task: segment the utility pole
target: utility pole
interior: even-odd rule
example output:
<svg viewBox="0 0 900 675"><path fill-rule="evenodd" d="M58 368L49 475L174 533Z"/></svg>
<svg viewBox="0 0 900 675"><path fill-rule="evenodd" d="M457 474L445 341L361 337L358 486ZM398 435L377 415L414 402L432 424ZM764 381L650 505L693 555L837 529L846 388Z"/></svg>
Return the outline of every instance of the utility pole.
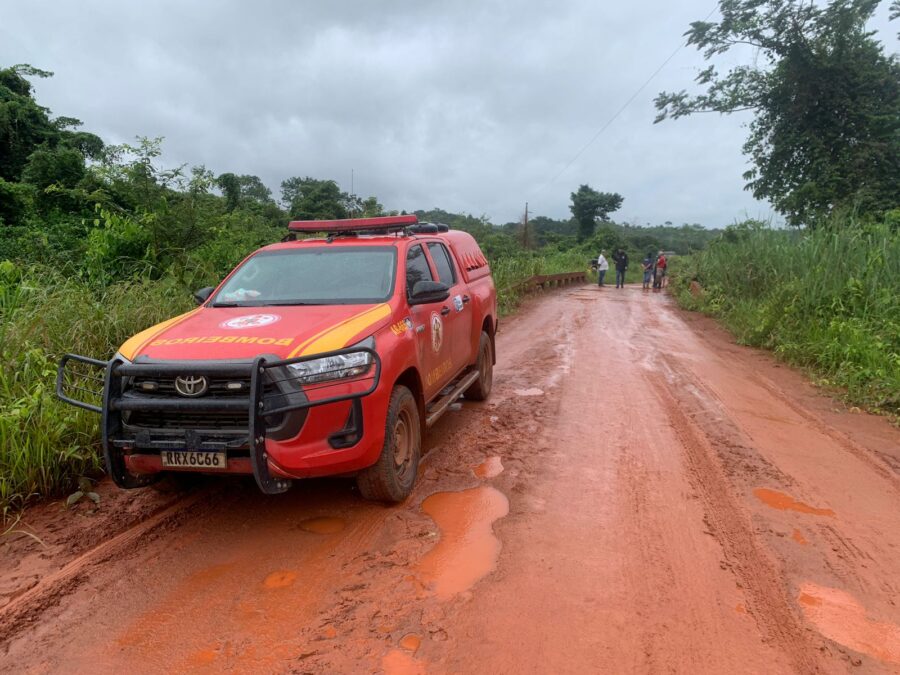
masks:
<svg viewBox="0 0 900 675"><path fill-rule="evenodd" d="M523 223L522 242L523 248L529 248L528 223L528 201L525 205L525 210Z"/></svg>

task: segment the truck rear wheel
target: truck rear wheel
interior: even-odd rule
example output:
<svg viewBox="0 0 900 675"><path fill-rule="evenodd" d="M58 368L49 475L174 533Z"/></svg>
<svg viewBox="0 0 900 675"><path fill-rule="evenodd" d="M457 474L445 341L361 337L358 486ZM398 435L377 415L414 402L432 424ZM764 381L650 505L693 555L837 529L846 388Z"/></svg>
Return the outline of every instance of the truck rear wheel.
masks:
<svg viewBox="0 0 900 675"><path fill-rule="evenodd" d="M493 358L493 350L490 337L486 332L482 332L480 338L478 357L476 363L476 368L479 374L479 378L466 390L464 394L466 399L478 401L484 401L489 397L492 386Z"/></svg>
<svg viewBox="0 0 900 675"><path fill-rule="evenodd" d="M393 389L386 419L385 438L381 453L376 463L360 472L356 480L360 492L365 499L393 503L403 502L411 492L415 483L421 451L421 419L416 399L409 389L399 384Z"/></svg>

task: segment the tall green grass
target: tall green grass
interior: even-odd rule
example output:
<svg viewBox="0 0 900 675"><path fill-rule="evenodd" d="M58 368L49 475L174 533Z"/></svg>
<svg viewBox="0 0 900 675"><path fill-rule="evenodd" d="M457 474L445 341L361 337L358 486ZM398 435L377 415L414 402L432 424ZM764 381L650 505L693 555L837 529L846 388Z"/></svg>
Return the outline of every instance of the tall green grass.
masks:
<svg viewBox="0 0 900 675"><path fill-rule="evenodd" d="M186 289L175 278L123 282L97 290L75 277L68 277L47 267L22 269L7 261L0 264L0 434L0 521L34 497L54 495L71 488L80 476L99 472L100 464L98 416L61 403L54 397L56 364L62 354L69 351L106 360L129 335L187 309L192 304Z"/></svg>
<svg viewBox="0 0 900 675"><path fill-rule="evenodd" d="M813 369L824 383L844 388L852 401L900 416L900 230L887 224L861 225L836 222L812 231L789 231L774 229L754 223L733 227L704 251L676 262L672 273L673 289L681 305L716 316L745 344L770 348L789 362ZM703 290L691 292L690 280L696 280Z"/></svg>
<svg viewBox="0 0 900 675"><path fill-rule="evenodd" d="M522 297L522 291L517 285L534 275L586 271L588 266L584 255L579 251L565 251L563 252L524 252L518 255L501 257L491 261L491 269L495 285L498 290L498 300L502 314L507 314L515 309Z"/></svg>

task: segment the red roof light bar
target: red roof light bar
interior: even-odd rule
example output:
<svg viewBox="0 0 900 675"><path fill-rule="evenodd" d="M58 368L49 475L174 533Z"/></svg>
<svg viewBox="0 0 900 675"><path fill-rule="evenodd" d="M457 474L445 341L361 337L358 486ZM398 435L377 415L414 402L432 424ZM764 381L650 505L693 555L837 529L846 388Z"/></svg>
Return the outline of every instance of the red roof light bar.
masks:
<svg viewBox="0 0 900 675"><path fill-rule="evenodd" d="M288 226L289 230L297 232L344 232L390 230L398 230L418 223L418 217L414 215L407 215L348 219L326 220L291 221Z"/></svg>

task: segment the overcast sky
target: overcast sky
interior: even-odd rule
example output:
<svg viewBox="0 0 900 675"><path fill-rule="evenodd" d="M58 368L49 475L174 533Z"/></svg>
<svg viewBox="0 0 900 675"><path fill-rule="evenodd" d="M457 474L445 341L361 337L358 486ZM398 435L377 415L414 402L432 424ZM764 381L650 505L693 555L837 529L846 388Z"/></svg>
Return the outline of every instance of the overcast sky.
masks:
<svg viewBox="0 0 900 675"><path fill-rule="evenodd" d="M661 90L688 88L704 62L694 48L683 48L590 147L564 171L571 160L677 47L690 22L705 18L716 4L710 0L610 3L593 0L453 1L412 0L324 2L320 0L191 1L164 2L0 0L0 67L25 62L55 72L53 79L36 81L38 101L56 114L76 117L108 143L127 142L138 136L164 136L164 164L203 164L217 172L258 174L278 196L281 179L294 175L333 179L349 192L353 169L357 194L374 195L389 209L439 208L488 216L496 223L519 219L527 200L532 214L568 218L569 194L582 183L624 195L624 205L614 218L638 223L697 222L709 227L726 225L743 216L768 216L770 208L744 192L741 174L748 168L741 151L748 116L703 115L654 125L653 97ZM895 52L897 25L888 25L886 0L873 27ZM720 64L736 63L740 55L727 55Z"/></svg>

